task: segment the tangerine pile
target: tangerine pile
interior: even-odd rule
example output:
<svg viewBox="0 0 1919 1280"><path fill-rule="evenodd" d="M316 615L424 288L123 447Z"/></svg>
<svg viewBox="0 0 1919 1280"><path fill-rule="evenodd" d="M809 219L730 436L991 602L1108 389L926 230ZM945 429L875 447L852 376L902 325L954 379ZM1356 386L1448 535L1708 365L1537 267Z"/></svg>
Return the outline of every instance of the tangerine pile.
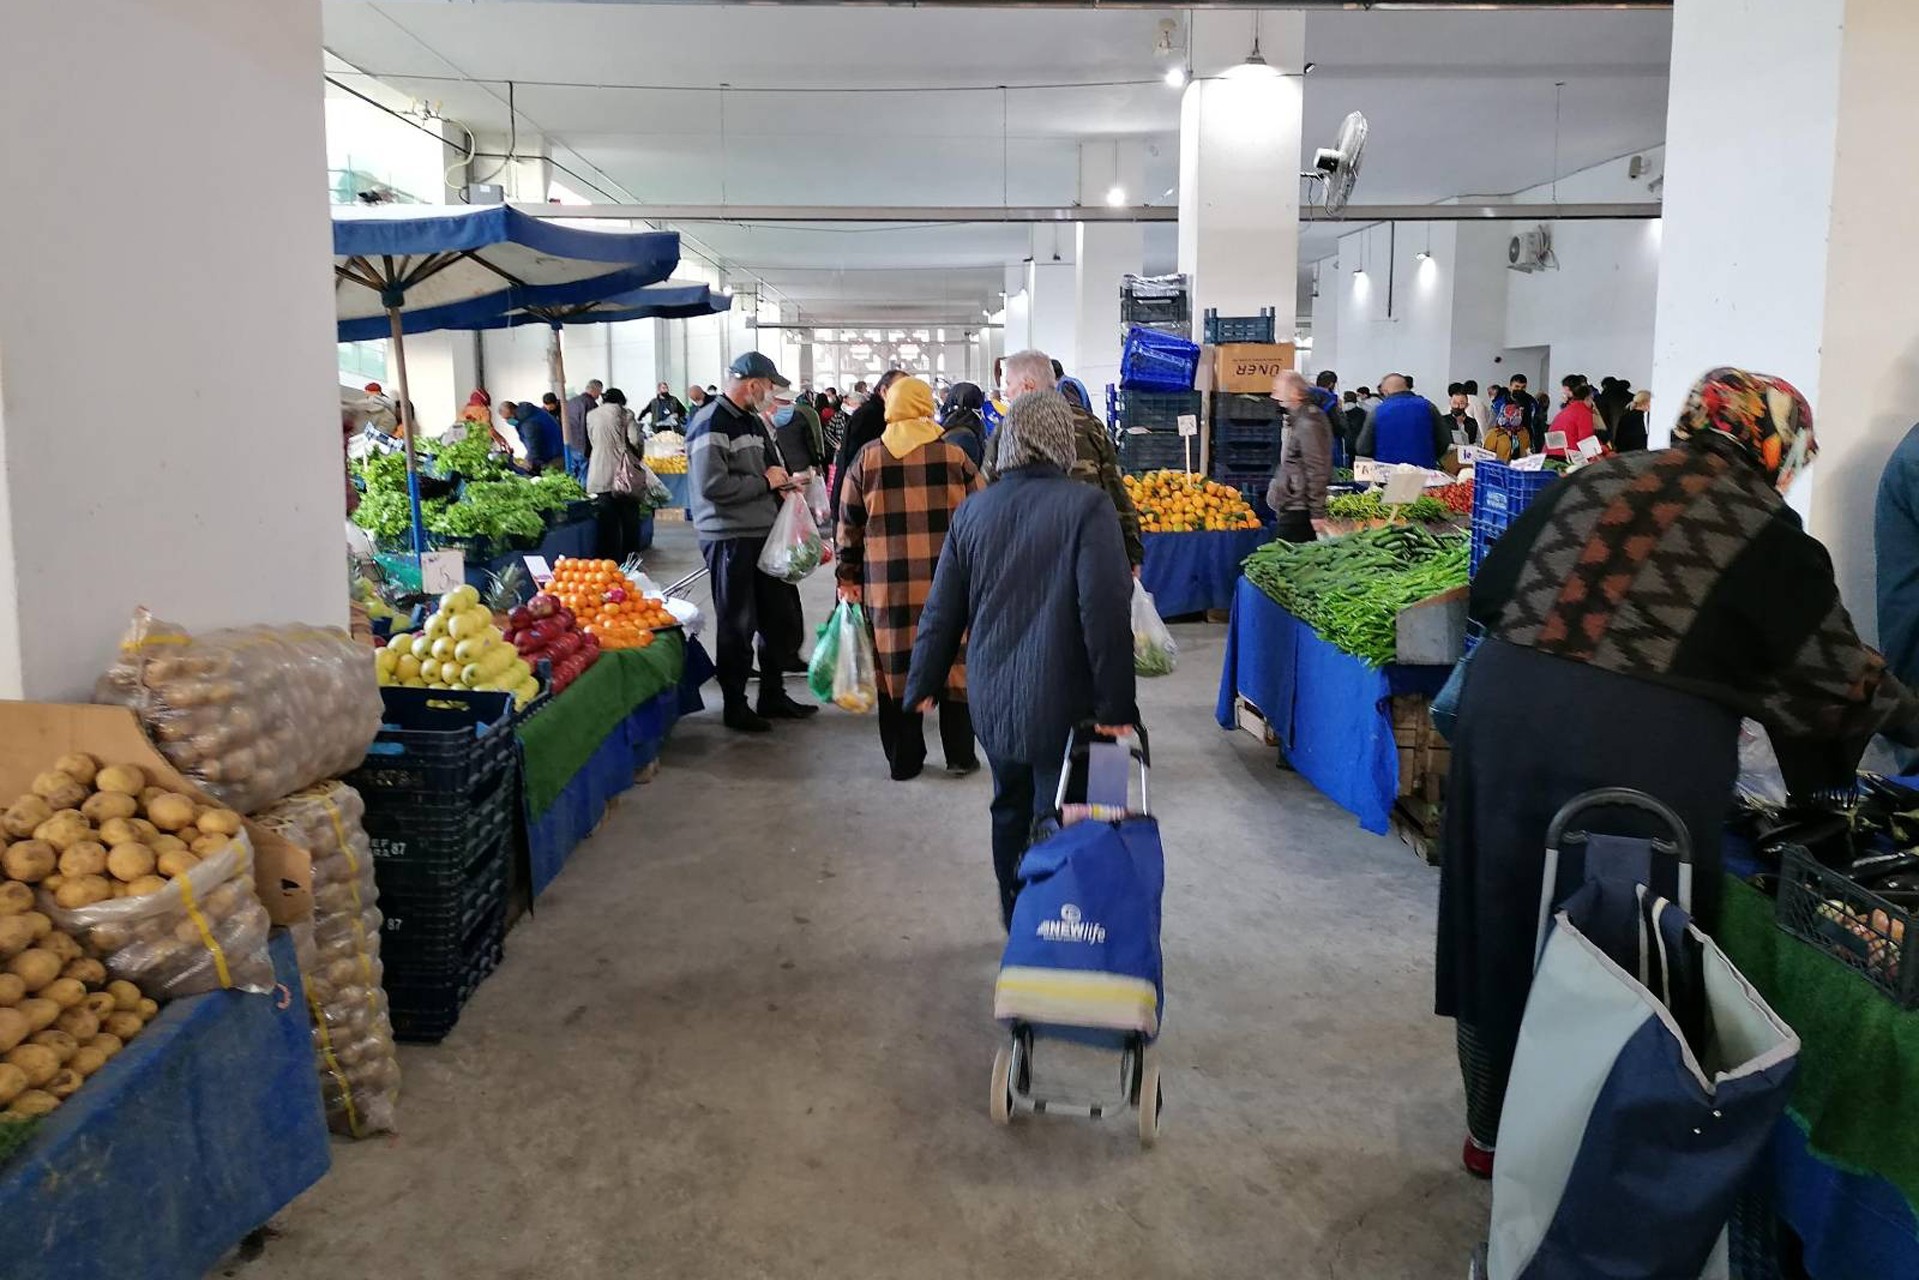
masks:
<svg viewBox="0 0 1919 1280"><path fill-rule="evenodd" d="M1259 519L1237 489L1185 471L1159 470L1137 477L1128 474L1123 480L1140 518L1141 531L1156 533L1258 529Z"/></svg>
<svg viewBox="0 0 1919 1280"><path fill-rule="evenodd" d="M562 557L555 564L553 577L547 588L573 614L580 629L599 638L602 649L645 648L653 642L655 628L674 625L677 621L659 597L645 597L614 561Z"/></svg>

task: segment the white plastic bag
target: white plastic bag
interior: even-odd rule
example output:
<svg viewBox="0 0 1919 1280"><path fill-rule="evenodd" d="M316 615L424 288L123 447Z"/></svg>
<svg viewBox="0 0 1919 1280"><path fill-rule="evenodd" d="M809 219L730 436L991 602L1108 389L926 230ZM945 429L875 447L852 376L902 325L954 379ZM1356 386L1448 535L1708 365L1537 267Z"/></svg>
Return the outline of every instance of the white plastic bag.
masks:
<svg viewBox="0 0 1919 1280"><path fill-rule="evenodd" d="M834 657L832 701L842 709L858 714L873 712L877 706L877 657L862 606L842 601L836 610L834 617L836 651Z"/></svg>
<svg viewBox="0 0 1919 1280"><path fill-rule="evenodd" d="M1178 645L1156 611L1152 595L1135 578L1131 609L1131 621L1136 674L1149 677L1170 674L1177 669Z"/></svg>
<svg viewBox="0 0 1919 1280"><path fill-rule="evenodd" d="M805 500L817 526L825 529L831 517L830 497L824 478L815 472L809 480L804 490Z"/></svg>
<svg viewBox="0 0 1919 1280"><path fill-rule="evenodd" d="M805 579L825 558L825 546L802 493L796 490L787 493L758 562L758 568L769 575L790 583L797 583Z"/></svg>

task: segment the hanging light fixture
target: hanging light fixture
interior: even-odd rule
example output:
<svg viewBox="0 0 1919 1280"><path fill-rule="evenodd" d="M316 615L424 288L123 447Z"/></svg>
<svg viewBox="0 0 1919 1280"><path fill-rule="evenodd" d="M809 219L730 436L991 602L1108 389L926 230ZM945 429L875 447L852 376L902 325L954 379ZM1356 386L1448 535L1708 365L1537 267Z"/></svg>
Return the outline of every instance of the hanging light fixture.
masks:
<svg viewBox="0 0 1919 1280"><path fill-rule="evenodd" d="M1164 81L1168 86L1176 89L1181 88L1186 84L1188 78L1186 68L1180 64L1174 64L1167 69L1164 75Z"/></svg>
<svg viewBox="0 0 1919 1280"><path fill-rule="evenodd" d="M1118 208L1126 206L1127 193L1120 181L1120 162L1119 143L1116 137L1113 143L1113 180L1106 193L1105 200L1109 207Z"/></svg>
<svg viewBox="0 0 1919 1280"><path fill-rule="evenodd" d="M1261 52L1260 41L1260 14L1255 10L1253 41L1251 50L1244 62L1249 65L1262 66L1268 65Z"/></svg>

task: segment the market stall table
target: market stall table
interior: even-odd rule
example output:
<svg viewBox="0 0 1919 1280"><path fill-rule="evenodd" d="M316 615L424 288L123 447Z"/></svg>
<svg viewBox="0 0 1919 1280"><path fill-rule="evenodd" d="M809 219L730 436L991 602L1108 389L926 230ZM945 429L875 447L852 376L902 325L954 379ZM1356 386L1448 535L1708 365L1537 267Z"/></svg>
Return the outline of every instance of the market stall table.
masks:
<svg viewBox="0 0 1919 1280"><path fill-rule="evenodd" d="M139 1277L143 1280L200 1280L223 1254L327 1173L330 1153L308 1018L290 938L282 930L273 934L272 953L280 990L269 995L216 992L175 1000L59 1110L0 1169L0 1271L10 1280L95 1280L99 1277Z"/></svg>
<svg viewBox="0 0 1919 1280"><path fill-rule="evenodd" d="M1390 697L1399 694L1433 695L1442 687L1451 667L1391 665L1375 668L1336 648L1243 577L1233 593L1216 715L1221 728L1234 729L1241 696L1260 710L1286 761L1330 798L1356 816L1363 828L1384 835L1400 788L1399 758L1390 708Z"/></svg>
<svg viewBox="0 0 1919 1280"><path fill-rule="evenodd" d="M1273 535L1269 527L1220 531L1142 534L1144 557L1140 577L1141 584L1154 596L1156 608L1162 617L1175 617L1230 607L1244 558Z"/></svg>

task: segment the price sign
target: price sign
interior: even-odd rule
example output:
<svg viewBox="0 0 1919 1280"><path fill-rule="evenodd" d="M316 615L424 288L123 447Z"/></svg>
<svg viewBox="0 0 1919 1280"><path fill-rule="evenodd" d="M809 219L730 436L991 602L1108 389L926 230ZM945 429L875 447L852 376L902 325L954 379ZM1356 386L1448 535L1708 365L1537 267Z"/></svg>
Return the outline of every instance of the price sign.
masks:
<svg viewBox="0 0 1919 1280"><path fill-rule="evenodd" d="M1513 470L1530 472L1542 470L1546 459L1543 454L1532 454L1525 457L1512 461L1510 465Z"/></svg>
<svg viewBox="0 0 1919 1280"><path fill-rule="evenodd" d="M1458 448L1457 452L1459 460L1462 465L1475 465L1479 462L1486 460L1496 460L1496 454L1477 445L1463 445Z"/></svg>
<svg viewBox="0 0 1919 1280"><path fill-rule="evenodd" d="M537 555L528 555L524 557L524 562L530 576L537 586L543 589L550 581L553 575L550 567L545 558Z"/></svg>
<svg viewBox="0 0 1919 1280"><path fill-rule="evenodd" d="M1545 435L1543 448L1548 454L1555 453L1564 454L1568 446L1567 437L1564 431L1549 431Z"/></svg>
<svg viewBox="0 0 1919 1280"><path fill-rule="evenodd" d="M1181 437L1193 437L1198 435L1198 419L1196 415L1188 414L1182 414L1177 417L1178 433Z"/></svg>
<svg viewBox="0 0 1919 1280"><path fill-rule="evenodd" d="M464 584L465 580L463 552L457 550L427 551L421 558L422 592L430 594L442 594Z"/></svg>
<svg viewBox="0 0 1919 1280"><path fill-rule="evenodd" d="M1381 468L1375 459L1360 457L1354 460L1354 480L1363 483L1372 483L1377 479Z"/></svg>
<svg viewBox="0 0 1919 1280"><path fill-rule="evenodd" d="M1390 506L1410 503L1420 498L1424 492L1426 475L1422 468L1403 466L1387 471L1382 502Z"/></svg>
<svg viewBox="0 0 1919 1280"><path fill-rule="evenodd" d="M1578 453L1589 462L1600 457L1603 451L1602 443L1595 437L1589 436L1581 440L1578 446Z"/></svg>

